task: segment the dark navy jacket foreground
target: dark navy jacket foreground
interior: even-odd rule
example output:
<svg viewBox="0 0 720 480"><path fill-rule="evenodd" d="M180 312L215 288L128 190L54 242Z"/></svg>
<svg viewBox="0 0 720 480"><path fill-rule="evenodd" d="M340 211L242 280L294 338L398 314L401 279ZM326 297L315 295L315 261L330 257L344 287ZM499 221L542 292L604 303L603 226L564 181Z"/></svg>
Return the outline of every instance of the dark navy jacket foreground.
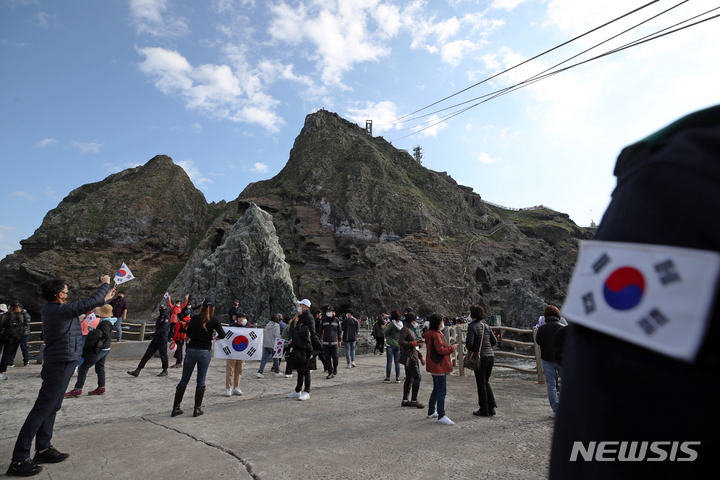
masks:
<svg viewBox="0 0 720 480"><path fill-rule="evenodd" d="M82 333L80 323L77 317L94 309L104 304L106 294L111 288L109 284L102 284L91 297L83 300L63 304L49 303L42 307L41 311L42 319L42 328L45 345L43 356L43 362L62 362L78 360L82 354Z"/></svg>

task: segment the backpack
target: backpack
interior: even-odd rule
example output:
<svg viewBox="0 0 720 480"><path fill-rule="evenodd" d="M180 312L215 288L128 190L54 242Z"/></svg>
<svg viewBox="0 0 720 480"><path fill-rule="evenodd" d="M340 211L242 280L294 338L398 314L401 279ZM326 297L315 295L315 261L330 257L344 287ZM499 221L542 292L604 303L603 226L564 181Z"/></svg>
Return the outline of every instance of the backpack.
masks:
<svg viewBox="0 0 720 480"><path fill-rule="evenodd" d="M3 322L0 328L0 341L15 343L19 341L24 331L24 319L23 314L13 313L3 315Z"/></svg>

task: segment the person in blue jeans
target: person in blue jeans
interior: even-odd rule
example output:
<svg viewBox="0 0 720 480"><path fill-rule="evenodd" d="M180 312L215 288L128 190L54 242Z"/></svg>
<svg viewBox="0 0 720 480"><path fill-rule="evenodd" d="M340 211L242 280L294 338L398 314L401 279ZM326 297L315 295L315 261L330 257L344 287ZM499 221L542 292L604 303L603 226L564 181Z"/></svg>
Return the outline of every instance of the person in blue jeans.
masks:
<svg viewBox="0 0 720 480"><path fill-rule="evenodd" d="M458 348L456 343L448 345L445 341L442 332L444 328L444 319L438 315L435 314L430 317L429 328L425 335L426 347L426 370L433 376L433 389L428 404L428 411L427 418L430 419L438 418L438 423L442 425L454 425L454 422L449 419L446 415L445 408L445 399L447 391L447 374L452 373L453 369L450 359L450 354Z"/></svg>
<svg viewBox="0 0 720 480"><path fill-rule="evenodd" d="M191 317L187 327L187 333L189 341L183 365L183 373L176 390L171 416L174 417L183 413L180 407L187 386L194 370L197 365L197 384L195 394L195 404L193 414L194 418L204 413L201 409L205 388L206 375L211 359L212 338L215 331L220 338L225 337L225 333L217 317L213 316L215 308L214 300L208 297L203 302L199 314Z"/></svg>
<svg viewBox="0 0 720 480"><path fill-rule="evenodd" d="M263 378L264 369L268 359L274 355L275 342L281 335L280 319L282 315L278 314L275 314L264 328L263 341L263 354L257 375L257 378ZM280 374L279 365L279 358L273 358L273 364L272 371L277 374Z"/></svg>
<svg viewBox="0 0 720 480"><path fill-rule="evenodd" d="M546 382L548 399L552 409L551 418L556 418L558 406L558 374L562 378L562 369L555 359L556 348L555 347L555 333L564 327L560 322L560 310L555 306L549 305L544 309L545 323L538 328L536 335L536 342L540 346L542 363Z"/></svg>
<svg viewBox="0 0 720 480"><path fill-rule="evenodd" d="M345 352L348 369L356 367L355 360L355 350L359 328L359 321L353 317L353 311L348 310L342 325L342 329L343 341L345 345Z"/></svg>
<svg viewBox="0 0 720 480"><path fill-rule="evenodd" d="M390 382L390 378L393 361L395 366L396 382L400 382L400 371L399 354L400 350L399 343L399 336L404 324L401 318L400 313L397 309L391 311L390 322L384 330L385 337L387 345L387 356L386 375L385 382Z"/></svg>

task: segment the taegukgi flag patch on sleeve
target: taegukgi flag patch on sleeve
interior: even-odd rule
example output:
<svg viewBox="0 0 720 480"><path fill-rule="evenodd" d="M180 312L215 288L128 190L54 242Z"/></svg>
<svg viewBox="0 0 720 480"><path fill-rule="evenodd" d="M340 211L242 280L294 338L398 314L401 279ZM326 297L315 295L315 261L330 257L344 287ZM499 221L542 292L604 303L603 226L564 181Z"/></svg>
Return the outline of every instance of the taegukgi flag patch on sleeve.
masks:
<svg viewBox="0 0 720 480"><path fill-rule="evenodd" d="M720 254L711 251L656 245L598 241L585 241L580 243L580 251L563 309L563 315L576 323L671 357L690 362L694 361L706 332L720 270Z"/></svg>

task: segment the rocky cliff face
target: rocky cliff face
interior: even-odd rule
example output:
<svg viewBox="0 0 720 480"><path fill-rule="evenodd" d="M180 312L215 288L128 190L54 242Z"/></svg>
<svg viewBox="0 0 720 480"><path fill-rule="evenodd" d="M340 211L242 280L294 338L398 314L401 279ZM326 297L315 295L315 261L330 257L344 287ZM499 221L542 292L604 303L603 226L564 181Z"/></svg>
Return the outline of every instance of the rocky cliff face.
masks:
<svg viewBox="0 0 720 480"><path fill-rule="evenodd" d="M478 303L492 314L505 314L510 283L519 278L531 282L545 301L561 303L577 254L577 240L591 237L591 231L577 227L566 215L546 209L514 212L487 205L468 187L460 186L444 172L434 172L417 163L407 152L398 150L380 137L371 137L362 129L331 112L321 111L309 115L291 150L287 165L275 178L249 185L226 209L202 242L211 249L225 243L230 227L253 202L271 214L292 275L296 297L307 297L317 305L331 304L339 311L352 307L357 315L374 315L410 305L423 316L436 311L456 316Z"/></svg>
<svg viewBox="0 0 720 480"><path fill-rule="evenodd" d="M97 286L98 275L115 272L124 261L138 278L123 285L131 309L146 310L157 303L157 293L161 294L181 269L193 247L193 238L204 235L208 226L208 205L202 193L196 189L182 168L174 164L170 157L158 155L142 166L125 170L96 183L84 185L74 190L54 209L48 212L41 225L31 237L21 242L22 249L0 261L0 291L4 297L21 299L31 313L37 313L44 302L40 296L39 284L50 278L65 276L71 289L71 301L92 293Z"/></svg>
<svg viewBox="0 0 720 480"><path fill-rule="evenodd" d="M223 315L231 306L234 299L240 299L243 310L253 324L258 320L265 322L275 313L288 314L297 308L297 302L294 295L292 282L283 251L278 241L271 215L263 211L252 203L244 214L232 227L225 242L206 258L194 269L187 293L191 294L190 303L198 306L206 295L216 300L216 313L224 321ZM174 298L179 298L183 291L178 291ZM174 284L171 290L178 289Z"/></svg>

